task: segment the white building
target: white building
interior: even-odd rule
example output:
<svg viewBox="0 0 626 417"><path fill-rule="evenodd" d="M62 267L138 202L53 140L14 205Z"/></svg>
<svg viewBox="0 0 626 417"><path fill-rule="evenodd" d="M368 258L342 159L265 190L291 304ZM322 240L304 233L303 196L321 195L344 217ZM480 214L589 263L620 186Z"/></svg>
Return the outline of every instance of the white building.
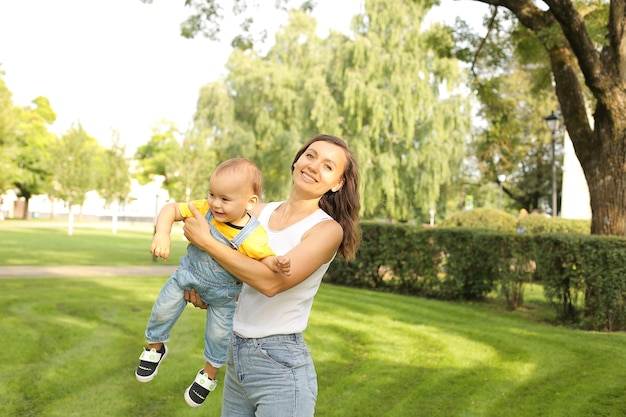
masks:
<svg viewBox="0 0 626 417"><path fill-rule="evenodd" d="M105 201L92 191L87 194L82 210L82 217L86 220L109 220L117 216L120 220L137 221L153 221L161 208L170 199L167 191L161 188L162 181L153 181L142 186L133 178L131 185L130 199L126 204L105 206ZM50 200L48 195L38 195L30 199L28 208L31 218L37 218L48 219L53 218L63 220L69 218L69 208L64 201L55 200L54 202ZM21 217L17 209L20 200L12 190L3 195L2 209L6 217ZM80 206L72 206L73 217L79 216Z"/></svg>
<svg viewBox="0 0 626 417"><path fill-rule="evenodd" d="M574 219L589 220L592 216L588 185L581 166L575 153L571 140L566 131L564 141L564 152L562 184L561 209L561 217L569 219Z"/></svg>

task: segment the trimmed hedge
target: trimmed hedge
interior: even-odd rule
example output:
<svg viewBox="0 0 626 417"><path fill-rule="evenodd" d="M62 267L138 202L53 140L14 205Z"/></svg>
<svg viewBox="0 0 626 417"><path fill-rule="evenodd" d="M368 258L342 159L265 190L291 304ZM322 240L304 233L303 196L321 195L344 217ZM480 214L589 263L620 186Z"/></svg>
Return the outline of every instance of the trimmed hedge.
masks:
<svg viewBox="0 0 626 417"><path fill-rule="evenodd" d="M626 329L626 261L626 240L622 238L576 234L521 234L480 229L456 228L424 228L408 225L362 222L363 238L356 260L349 262L339 258L333 262L324 281L337 284L446 300L481 300L494 291L500 291L509 309L516 309L523 305L523 289L527 282L542 281L545 296L555 307L558 320L578 324L583 328L609 331Z"/></svg>
<svg viewBox="0 0 626 417"><path fill-rule="evenodd" d="M504 211L490 208L473 208L475 209L457 212L438 223L438 228L456 227L460 227L513 232L515 232L518 225L518 221L516 217Z"/></svg>
<svg viewBox="0 0 626 417"><path fill-rule="evenodd" d="M567 233L590 234L591 226L591 220L581 220L565 219L558 217L553 217L549 218L541 214L530 214L519 220L519 226L527 233L535 234L542 233Z"/></svg>

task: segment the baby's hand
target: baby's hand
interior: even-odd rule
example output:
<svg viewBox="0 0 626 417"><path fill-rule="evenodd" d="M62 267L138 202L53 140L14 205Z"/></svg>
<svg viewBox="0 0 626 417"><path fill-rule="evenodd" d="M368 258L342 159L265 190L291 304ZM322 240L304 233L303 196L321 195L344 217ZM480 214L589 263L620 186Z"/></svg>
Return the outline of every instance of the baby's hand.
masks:
<svg viewBox="0 0 626 417"><path fill-rule="evenodd" d="M150 248L150 252L156 257L161 257L166 261L170 254L171 240L170 234L165 232L156 232L153 238L152 243Z"/></svg>
<svg viewBox="0 0 626 417"><path fill-rule="evenodd" d="M290 258L283 256L276 256L274 260L274 265L276 273L277 272L279 272L285 275L290 275L291 263Z"/></svg>

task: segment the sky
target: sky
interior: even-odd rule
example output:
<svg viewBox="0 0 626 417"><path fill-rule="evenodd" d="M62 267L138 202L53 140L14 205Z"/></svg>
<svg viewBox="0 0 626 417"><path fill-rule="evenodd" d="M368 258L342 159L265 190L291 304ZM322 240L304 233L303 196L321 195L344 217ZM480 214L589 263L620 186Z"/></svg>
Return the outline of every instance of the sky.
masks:
<svg viewBox="0 0 626 417"><path fill-rule="evenodd" d="M216 80L226 73L224 65L230 53L228 33L231 28L226 27L222 42L214 42L200 36L191 40L180 37L180 25L190 13L183 0L155 0L150 5L137 0L0 0L0 71L16 105L26 106L39 95L48 98L58 118L50 130L61 135L78 123L104 146L110 146L114 131L118 132L129 156L141 145L149 142L153 126L162 119L171 120L182 132L190 126L201 86ZM317 0L316 15L319 35L325 37L331 27L348 33L351 18L361 7L361 0ZM471 1L442 0L442 6L431 15L436 19L452 19L456 16L472 17L477 23L485 9L481 4ZM275 30L281 24L281 18L271 7L262 20Z"/></svg>

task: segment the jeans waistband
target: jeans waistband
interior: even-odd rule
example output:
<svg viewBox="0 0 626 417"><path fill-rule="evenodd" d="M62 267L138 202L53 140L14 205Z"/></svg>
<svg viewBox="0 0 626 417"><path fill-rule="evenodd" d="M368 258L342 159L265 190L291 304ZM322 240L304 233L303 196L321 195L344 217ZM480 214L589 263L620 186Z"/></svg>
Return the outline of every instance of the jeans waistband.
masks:
<svg viewBox="0 0 626 417"><path fill-rule="evenodd" d="M233 337L239 341L248 341L254 343L284 342L298 342L296 343L304 342L304 339L302 333L275 335L257 338L250 338L244 337L240 335L233 331Z"/></svg>

